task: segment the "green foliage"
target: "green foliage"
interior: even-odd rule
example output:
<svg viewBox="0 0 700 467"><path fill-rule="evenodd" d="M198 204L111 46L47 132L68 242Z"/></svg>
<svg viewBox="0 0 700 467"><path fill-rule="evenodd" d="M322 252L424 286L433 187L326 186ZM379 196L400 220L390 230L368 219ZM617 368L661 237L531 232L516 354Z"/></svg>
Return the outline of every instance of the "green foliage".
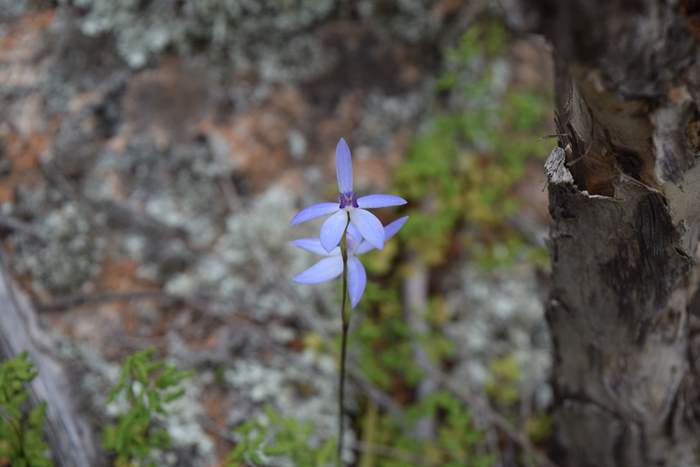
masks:
<svg viewBox="0 0 700 467"><path fill-rule="evenodd" d="M118 417L116 424L105 427L102 434L105 448L116 455L114 465L120 467L147 465L156 465L149 459L154 449L164 449L170 447L170 438L166 430L157 426L157 416L167 416L167 404L176 400L185 395L180 383L191 376L190 372L179 370L163 361L154 360L154 349L147 349L129 356L123 364L118 382L110 392L107 403L111 403L119 397L126 399L128 409Z"/></svg>
<svg viewBox="0 0 700 467"><path fill-rule="evenodd" d="M27 353L23 352L12 358L0 363L0 465L5 465L5 461L15 467L45 467L52 466L48 447L42 437L46 406L44 402L30 409L28 407L29 394L25 386L36 377L37 372Z"/></svg>
<svg viewBox="0 0 700 467"><path fill-rule="evenodd" d="M395 280L384 287L374 282L369 282L362 306L373 310L358 321L351 338L359 357L359 365L364 375L377 386L401 398L411 393L424 374L414 361L414 346L417 340L437 366L454 355L454 344L440 331L447 319L442 300L433 297L424 316L430 328L423 334L416 336L408 326L400 304L399 281ZM399 420L387 415L379 417L378 427L362 435L372 437L363 441L389 447L395 455L374 453L370 462L365 459L365 464L381 467L406 466L409 458L417 465L475 467L491 466L493 461L482 442L482 434L472 423L468 410L461 401L445 392L437 392L424 399L408 405L403 417ZM421 418L429 418L435 421L438 427L436 439L420 440L411 435L413 428Z"/></svg>
<svg viewBox="0 0 700 467"><path fill-rule="evenodd" d="M519 365L513 354L509 354L491 362L490 369L490 376L485 388L488 395L498 404L507 408L519 399L519 385L522 378L522 373Z"/></svg>
<svg viewBox="0 0 700 467"><path fill-rule="evenodd" d="M270 465L276 465L273 459L283 457L292 461L293 465L315 467L320 467L332 465L335 457L335 442L332 438L321 443L312 443L312 436L315 427L309 422L303 423L291 417L285 417L268 406L265 418L249 420L235 429L234 433L237 440L237 444L227 457L226 465L230 467L237 467L251 465L259 466Z"/></svg>
<svg viewBox="0 0 700 467"><path fill-rule="evenodd" d="M411 457L416 465L455 467L485 467L493 465L493 457L487 453L483 441L483 434L473 423L468 410L463 403L447 392L440 391L433 394L409 408L405 416L398 420L388 416L382 417L371 444L392 446L395 455L379 455L374 465L381 467L396 467L408 465L407 458ZM420 419L429 418L436 421L438 427L435 439L427 440L419 440L409 435Z"/></svg>
<svg viewBox="0 0 700 467"><path fill-rule="evenodd" d="M400 303L397 299L396 289L388 287L384 288L374 282L368 282L362 306L375 309L377 315L368 317L363 316L352 332L350 340L359 352L359 367L368 379L381 388L389 390L392 386L405 385L414 385L421 379L423 372L415 365L408 364L413 361L412 344L412 334L404 318Z"/></svg>
<svg viewBox="0 0 700 467"><path fill-rule="evenodd" d="M551 438L553 425L552 419L549 415L543 414L536 414L529 418L526 423L525 430L531 440L536 443L545 443Z"/></svg>
<svg viewBox="0 0 700 467"><path fill-rule="evenodd" d="M480 28L471 28L456 47L445 51L446 70L437 83L437 89L448 96L448 100L455 109L436 115L410 145L406 159L396 172L396 190L410 198L409 213L411 219L402 232L403 238L430 264L443 263L459 244L487 268L510 264L519 257L529 259L538 256L528 251L534 249L509 224L509 220L520 208L521 202L513 191L524 174L525 164L529 157L542 157L547 154L549 142L532 134L544 133L545 110L550 107L548 97L532 89L505 90L501 68L505 47L505 31L496 22Z"/></svg>
<svg viewBox="0 0 700 467"><path fill-rule="evenodd" d="M458 45L444 52L446 69L436 88L447 104L412 141L404 160L395 173L394 190L410 200L407 208L410 219L392 247L400 250L404 244L430 266L444 265L464 250L485 269L511 265L515 259L540 262L544 256L541 249L530 244L511 221L523 205L516 192L517 185L525 175L528 161L545 156L550 143L538 136L547 133L546 121L549 96L535 89L509 89L503 72L507 37L502 26L493 23L467 31ZM363 375L405 406L405 415L398 419L370 407L364 416L372 422L363 423L363 441L387 448L363 454L360 466L392 467L402 465L479 466L492 465L494 461L480 431L473 425L468 408L459 399L444 392L435 393L424 399L415 400L416 388L423 375L415 360L414 346L419 343L438 368L450 364L455 355L454 343L443 332L450 319L440 295L430 295L427 310L420 310L428 327L421 335L415 335L407 324L401 303L401 266L395 250L385 250L365 256L368 273L376 279L369 282L362 305L362 319L356 321L351 339ZM520 397L521 370L511 354L492 362L486 392L498 408L508 412ZM414 428L419 420L428 418L436 424L436 436L428 440L417 439ZM530 426L533 439L545 439L548 435L547 419L533 417Z"/></svg>

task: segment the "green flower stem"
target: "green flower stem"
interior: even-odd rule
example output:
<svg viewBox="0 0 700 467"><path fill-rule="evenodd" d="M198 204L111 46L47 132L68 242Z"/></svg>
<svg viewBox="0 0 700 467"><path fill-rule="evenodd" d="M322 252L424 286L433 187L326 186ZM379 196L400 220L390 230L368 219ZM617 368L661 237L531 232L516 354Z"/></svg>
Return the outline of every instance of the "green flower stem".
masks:
<svg viewBox="0 0 700 467"><path fill-rule="evenodd" d="M348 219L340 245L343 262L342 287L341 313L342 321L342 330L341 351L340 364L339 387L339 414L338 431L337 462L338 466L342 466L342 456L344 440L344 398L345 394L344 389L344 385L346 369L345 368L347 345L347 337L350 319L350 314L347 309L347 251L346 234L349 223Z"/></svg>

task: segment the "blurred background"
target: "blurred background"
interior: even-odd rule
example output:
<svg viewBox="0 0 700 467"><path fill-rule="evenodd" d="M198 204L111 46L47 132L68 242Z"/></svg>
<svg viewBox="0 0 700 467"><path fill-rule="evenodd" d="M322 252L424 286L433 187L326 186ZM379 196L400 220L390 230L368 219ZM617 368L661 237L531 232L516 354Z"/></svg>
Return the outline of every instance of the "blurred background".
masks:
<svg viewBox="0 0 700 467"><path fill-rule="evenodd" d="M366 295L353 313L349 348L347 462L359 466L538 466L532 448L546 446L550 431L549 343L542 302L547 292L547 200L542 165L552 146L552 73L549 52L541 39L510 32L520 19L508 14L500 2L485 0L120 0L0 0L0 237L4 268L29 296L90 420L97 428L115 416L106 399L125 356L152 346L159 356L194 374L184 382L185 394L160 421L173 438L172 448L155 454L158 465L207 466L238 465L313 465L319 449L336 436L340 316L338 282L302 287L290 279L317 259L288 245L288 240L317 234L321 221L288 227L297 209L336 197L334 147L343 136L353 151L356 192L399 194L409 205L377 211L384 224L408 214L407 226L385 249L362 256L370 276ZM263 447L285 441L283 452L269 453ZM261 431L265 442L250 442L250 435Z"/></svg>

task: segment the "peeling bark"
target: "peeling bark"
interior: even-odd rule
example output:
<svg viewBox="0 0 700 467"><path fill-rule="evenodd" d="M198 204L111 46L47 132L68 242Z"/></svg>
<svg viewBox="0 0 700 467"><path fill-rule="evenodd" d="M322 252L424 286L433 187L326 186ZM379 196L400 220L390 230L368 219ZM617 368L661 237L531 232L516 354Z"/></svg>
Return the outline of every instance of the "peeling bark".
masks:
<svg viewBox="0 0 700 467"><path fill-rule="evenodd" d="M559 2L533 1L509 2L526 13L518 23L545 35L555 48L558 143L546 163L551 215L552 289L546 309L554 345L555 437L557 463L574 467L698 466L700 450L700 383L697 360L698 298L693 298L697 285L695 253L700 225L699 115L700 69L696 62L700 3L656 0L626 1L581 0Z"/></svg>

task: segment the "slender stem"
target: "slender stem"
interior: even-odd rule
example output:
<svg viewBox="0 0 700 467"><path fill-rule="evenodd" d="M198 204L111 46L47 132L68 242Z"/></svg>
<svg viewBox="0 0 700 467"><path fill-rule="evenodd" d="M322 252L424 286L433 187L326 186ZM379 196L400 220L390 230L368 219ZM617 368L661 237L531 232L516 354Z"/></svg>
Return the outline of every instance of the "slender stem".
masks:
<svg viewBox="0 0 700 467"><path fill-rule="evenodd" d="M344 395L345 366L347 342L347 336L348 326L344 321L342 332L341 357L340 367L339 398L339 425L338 429L339 433L338 444L338 464L342 466L342 456L344 436L344 425L343 421L344 417Z"/></svg>
<svg viewBox="0 0 700 467"><path fill-rule="evenodd" d="M347 337L350 318L350 314L346 311L347 299L347 246L345 232L340 244L343 263L342 286L341 315L342 319L342 333L339 383L339 395L338 402L339 410L338 433L337 456L337 463L339 467L343 466L342 457L344 438L344 398L345 394L344 387L346 368ZM346 225L345 230L346 233L349 223L349 219Z"/></svg>

